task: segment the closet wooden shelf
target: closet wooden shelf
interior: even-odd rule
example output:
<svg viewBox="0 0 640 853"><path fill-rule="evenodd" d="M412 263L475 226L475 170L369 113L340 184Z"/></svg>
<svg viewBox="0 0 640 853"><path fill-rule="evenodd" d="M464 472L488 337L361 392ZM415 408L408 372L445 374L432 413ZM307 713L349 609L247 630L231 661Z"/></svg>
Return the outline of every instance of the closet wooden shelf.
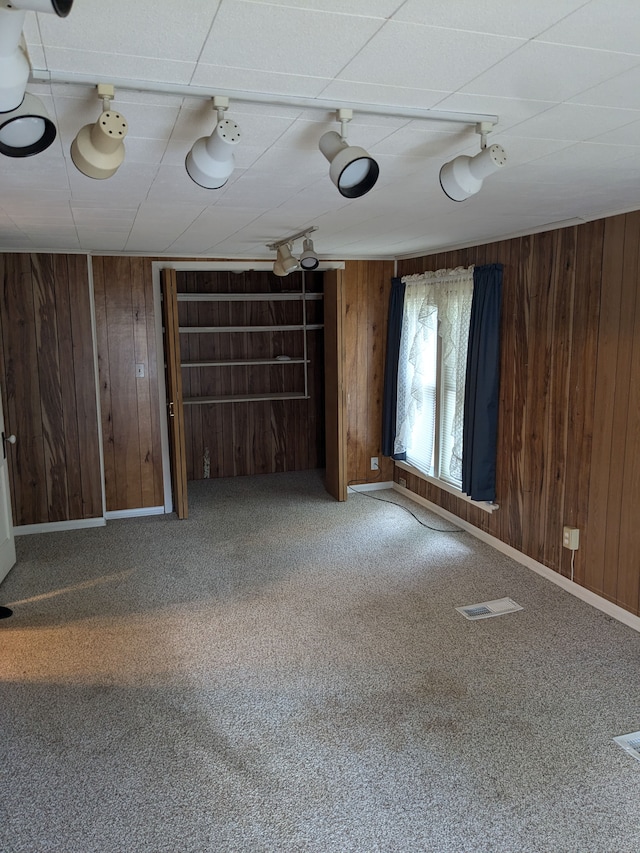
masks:
<svg viewBox="0 0 640 853"><path fill-rule="evenodd" d="M277 365L300 364L306 364L310 362L307 358L293 358L281 359L273 358L222 360L210 360L182 362L182 368L224 367L258 365Z"/></svg>
<svg viewBox="0 0 640 853"><path fill-rule="evenodd" d="M183 326L179 327L179 334L210 334L248 332L299 331L309 331L318 330L323 328L323 324L286 324L288 325L222 326Z"/></svg>
<svg viewBox="0 0 640 853"><path fill-rule="evenodd" d="M244 394L217 396L207 396L188 398L183 398L183 405L200 405L207 404L228 403L281 400L305 399L309 399L308 395L301 392L284 392L280 393L268 393Z"/></svg>
<svg viewBox="0 0 640 853"><path fill-rule="evenodd" d="M191 349L189 338L182 338L185 355L192 355L181 365L186 382L194 375L189 370L213 368L302 365L302 370L284 373L293 381L282 386L297 389L278 392L244 392L228 393L231 389L228 381L222 381L217 395L185 396L182 404L189 406L243 402L285 400L309 400L307 371L310 363L308 352L308 332L324 329L324 323L307 323L307 303L320 302L324 297L323 293L309 293L301 289L284 292L242 293L177 293L177 301L194 305L198 303L279 303L295 303L291 310L271 324L264 324L271 319L270 312L262 312L257 324L247 325L248 315L238 315L237 320L244 321L245 325L182 325L177 328L180 336L202 335L206 336L237 335L238 341L233 344L233 352L243 357L228 356L223 359L219 353L208 359L199 357L200 353ZM248 333L261 333L271 337L272 345L267 348L258 345L259 337L242 337ZM287 349L300 355L284 359L262 354ZM213 309L207 318L211 322L225 320ZM287 343L272 343L276 333L284 333ZM202 322L206 317L197 312L191 322ZM276 323L285 317L298 322ZM234 374L225 372L220 376L229 378ZM253 381L253 388L260 387L258 381ZM185 313L182 320L190 322ZM290 339L286 339L287 333L292 333Z"/></svg>
<svg viewBox="0 0 640 853"><path fill-rule="evenodd" d="M235 302L268 301L317 301L323 299L323 293L304 293L298 291L294 292L264 293L181 293L177 294L177 302Z"/></svg>

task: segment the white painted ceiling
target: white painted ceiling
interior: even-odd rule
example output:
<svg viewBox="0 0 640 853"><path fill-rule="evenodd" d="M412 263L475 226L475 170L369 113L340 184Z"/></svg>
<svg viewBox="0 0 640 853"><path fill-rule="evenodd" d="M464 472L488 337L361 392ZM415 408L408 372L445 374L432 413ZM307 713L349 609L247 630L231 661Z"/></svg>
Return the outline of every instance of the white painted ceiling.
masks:
<svg viewBox="0 0 640 853"><path fill-rule="evenodd" d="M68 18L27 12L24 33L33 70L113 82L117 87L113 106L129 121L125 163L111 180L95 181L80 174L71 163L69 147L80 126L95 121L102 108L94 86L75 83L30 83L28 90L41 97L59 129L56 141L45 153L27 159L0 158L0 248L238 258L273 257L264 245L315 224L315 249L325 258L387 258L486 241L574 220L587 220L640 207L640 2L633 0L267 0L76 0ZM328 164L316 145L323 132L340 129L331 110L233 102L233 90L323 99L338 107L361 103L380 105L380 116L356 112L348 130L349 143L367 148L380 164L380 177L373 191L358 200L343 199L328 178ZM232 98L227 116L239 123L242 135L231 180L220 190L202 190L187 177L183 162L194 140L212 132L216 119L209 99L118 88L118 79L208 88ZM505 147L509 163L486 181L480 193L462 204L450 201L439 188L440 165L460 153L476 154L481 148L474 126L384 116L384 105L498 115L499 122L488 139Z"/></svg>

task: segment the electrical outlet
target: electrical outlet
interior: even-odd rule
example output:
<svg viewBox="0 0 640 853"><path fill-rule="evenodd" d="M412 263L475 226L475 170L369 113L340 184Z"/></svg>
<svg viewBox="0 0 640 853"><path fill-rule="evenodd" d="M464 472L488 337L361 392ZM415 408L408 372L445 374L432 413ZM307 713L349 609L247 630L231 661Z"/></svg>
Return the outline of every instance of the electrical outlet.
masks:
<svg viewBox="0 0 640 853"><path fill-rule="evenodd" d="M407 481L405 478L401 477L399 477L398 480L398 486L406 488L407 486Z"/></svg>
<svg viewBox="0 0 640 853"><path fill-rule="evenodd" d="M371 470L379 470L379 466L378 457L371 457L370 463L371 465Z"/></svg>
<svg viewBox="0 0 640 853"><path fill-rule="evenodd" d="M578 550L579 544L579 529L574 527L564 526L563 529L563 547L573 551Z"/></svg>

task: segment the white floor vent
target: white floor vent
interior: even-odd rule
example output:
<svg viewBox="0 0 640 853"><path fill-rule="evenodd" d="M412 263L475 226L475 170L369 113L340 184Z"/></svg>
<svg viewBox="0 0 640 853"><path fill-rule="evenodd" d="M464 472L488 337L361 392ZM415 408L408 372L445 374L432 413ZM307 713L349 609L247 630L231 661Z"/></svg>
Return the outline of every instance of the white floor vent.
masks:
<svg viewBox="0 0 640 853"><path fill-rule="evenodd" d="M633 757L640 761L640 731L638 731L633 733L613 738L614 741L622 748Z"/></svg>
<svg viewBox="0 0 640 853"><path fill-rule="evenodd" d="M522 610L523 608L510 598L502 598L481 603L462 607L456 607L455 609L469 620L479 620Z"/></svg>

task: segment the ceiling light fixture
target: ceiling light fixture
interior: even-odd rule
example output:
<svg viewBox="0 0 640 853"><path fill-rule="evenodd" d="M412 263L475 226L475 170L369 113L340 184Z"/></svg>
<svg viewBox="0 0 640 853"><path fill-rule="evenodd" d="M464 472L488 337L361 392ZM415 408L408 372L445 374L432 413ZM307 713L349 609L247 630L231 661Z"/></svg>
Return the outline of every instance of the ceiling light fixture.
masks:
<svg viewBox="0 0 640 853"><path fill-rule="evenodd" d="M196 184L208 189L219 189L226 184L235 167L233 148L240 140L240 129L236 123L224 117L225 112L229 105L229 98L221 96L213 96L213 109L217 110L217 124L211 136L198 139L194 144L186 158L185 167L189 176Z"/></svg>
<svg viewBox="0 0 640 853"><path fill-rule="evenodd" d="M107 84L97 85L98 95L103 100L103 111L96 122L82 127L73 141L70 152L73 163L82 174L94 179L106 179L112 176L124 161L125 153L124 140L128 130L127 122L121 114L111 109L111 102L114 97L114 86Z"/></svg>
<svg viewBox="0 0 640 853"><path fill-rule="evenodd" d="M493 124L488 122L481 122L476 125L476 131L481 137L481 152L473 157L462 155L447 163L440 169L440 181L442 189L449 198L457 202L463 201L481 190L484 178L500 169L506 163L507 157L503 147L495 143L487 148L486 136L493 128Z"/></svg>
<svg viewBox="0 0 640 853"><path fill-rule="evenodd" d="M285 276L299 268L299 261L291 254L291 246L288 244L282 244L277 249L277 257L273 267L274 274L281 277Z"/></svg>
<svg viewBox="0 0 640 853"><path fill-rule="evenodd" d="M312 226L273 243L267 244L267 248L278 251L273 267L274 274L282 277L300 268L307 271L315 270L319 264L319 259L314 250L312 242L308 235L317 230L317 226ZM298 261L292 254L292 246L294 241L304 237L303 252Z"/></svg>
<svg viewBox="0 0 640 853"><path fill-rule="evenodd" d="M49 147L56 138L56 129L41 101L25 91L31 69L26 50L22 42L22 30L27 10L56 14L60 17L66 17L71 9L74 0L0 0L0 152L6 156L19 158L37 154Z"/></svg>
<svg viewBox="0 0 640 853"><path fill-rule="evenodd" d="M352 120L354 110L343 108L337 110L336 116L341 125L341 132L329 131L322 136L319 142L319 148L330 164L330 178L341 194L347 198L357 198L365 194L372 189L378 179L379 169L377 162L361 147L349 146L346 140L347 123Z"/></svg>
<svg viewBox="0 0 640 853"><path fill-rule="evenodd" d="M313 242L309 237L305 237L303 241L303 251L299 259L300 266L303 270L310 271L315 270L319 265L319 259L314 249Z"/></svg>

